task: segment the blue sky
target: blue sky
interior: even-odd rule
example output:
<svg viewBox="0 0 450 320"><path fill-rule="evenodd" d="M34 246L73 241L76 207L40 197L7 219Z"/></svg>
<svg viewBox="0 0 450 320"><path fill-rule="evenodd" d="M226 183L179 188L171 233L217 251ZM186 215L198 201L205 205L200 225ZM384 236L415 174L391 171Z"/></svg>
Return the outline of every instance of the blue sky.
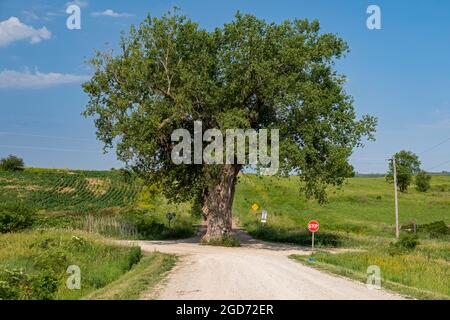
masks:
<svg viewBox="0 0 450 320"><path fill-rule="evenodd" d="M358 114L368 113L378 117L377 141L368 143L364 149L356 150L351 160L358 172L385 172L386 158L403 148L420 154L424 169L436 171L450 170L450 159L450 140L431 150L426 150L450 137L450 2L445 0L417 1L398 0L394 1L337 1L326 0L307 1L291 0L263 1L259 0L241 1L236 0L156 1L107 1L81 0L75 1L81 8L81 30L68 30L65 24L68 16L65 12L68 1L42 0L28 1L0 0L0 157L15 153L24 158L28 166L103 169L123 166L115 158L114 152L104 155L101 144L96 141L93 121L80 116L88 100L79 84L89 77L91 71L84 62L92 55L94 49L116 48L120 32L143 20L147 13L159 16L175 5L204 28L211 29L231 20L237 10L271 21L298 18L319 19L323 32L337 33L349 43L351 51L337 66L338 71L349 78L345 88L355 99L355 108ZM373 3L381 8L381 30L370 30L366 27L367 7Z"/></svg>

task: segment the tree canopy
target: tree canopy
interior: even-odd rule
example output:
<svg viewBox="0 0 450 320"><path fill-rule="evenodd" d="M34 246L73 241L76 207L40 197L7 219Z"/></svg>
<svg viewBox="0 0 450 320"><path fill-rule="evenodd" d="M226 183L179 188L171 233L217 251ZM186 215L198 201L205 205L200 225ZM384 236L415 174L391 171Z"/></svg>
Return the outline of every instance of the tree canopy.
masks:
<svg viewBox="0 0 450 320"><path fill-rule="evenodd" d="M394 156L396 160L397 182L398 188L401 192L407 192L407 190L412 181L414 175L418 174L420 171L420 167L421 163L417 155L410 151L403 150L396 153ZM390 161L388 173L386 177L387 181L393 181L393 165Z"/></svg>
<svg viewBox="0 0 450 320"><path fill-rule="evenodd" d="M0 171L19 171L23 170L25 165L23 159L18 157L14 155L9 155L8 157L0 159Z"/></svg>
<svg viewBox="0 0 450 320"><path fill-rule="evenodd" d="M345 78L335 71L334 62L349 51L346 42L335 34L320 33L319 22L295 19L277 23L270 23L251 15L237 13L232 21L212 30L206 30L186 17L175 12L158 18L149 16L137 28L132 26L128 34L122 34L119 53L98 51L90 63L95 67L95 74L82 86L90 98L84 115L94 117L98 138L108 147L116 146L118 158L127 163L149 183L157 183L169 199L177 201L194 199L203 205L211 191L229 171L236 176L243 166L192 164L174 164L171 160L172 143L170 139L172 131L182 128L193 132L193 121L202 121L204 130L216 128L222 131L232 128L249 129L279 129L280 145L280 174L299 174L301 188L307 197L315 197L321 202L326 201L326 186L339 185L354 171L348 160L355 147L361 146L364 138L372 139L376 124L375 117L364 115L358 120L353 105L353 100L343 89Z"/></svg>

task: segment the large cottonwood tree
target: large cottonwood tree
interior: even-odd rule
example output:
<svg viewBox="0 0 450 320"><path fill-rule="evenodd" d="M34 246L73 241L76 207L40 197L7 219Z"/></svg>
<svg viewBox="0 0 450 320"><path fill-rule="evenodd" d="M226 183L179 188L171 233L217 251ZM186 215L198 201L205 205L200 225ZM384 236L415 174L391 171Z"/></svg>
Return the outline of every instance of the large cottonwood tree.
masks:
<svg viewBox="0 0 450 320"><path fill-rule="evenodd" d="M351 98L343 89L344 77L337 74L333 63L348 51L347 43L334 34L320 33L318 21L298 20L270 23L250 15L236 14L233 21L213 30L203 29L184 16L172 12L159 18L149 17L137 28L132 27L129 33L121 36L120 53L98 52L91 61L95 69L93 77L82 86L90 98L84 115L95 117L98 138L105 143L106 148L115 146L118 158L125 162L143 177L147 183L159 185L167 198L175 202L188 200L199 206L207 223L206 241L223 236L231 230L231 211L237 176L244 166L237 164L210 165L204 164L174 164L171 158L171 151L174 146L170 135L175 129L184 128L192 132L194 121L203 121L203 130L217 128L224 132L227 128L279 129L280 141L280 174L298 174L300 191L322 202L326 200L327 185L339 185L354 171L348 160L355 147L362 146L362 139L371 138L377 121L371 116L356 117Z"/></svg>

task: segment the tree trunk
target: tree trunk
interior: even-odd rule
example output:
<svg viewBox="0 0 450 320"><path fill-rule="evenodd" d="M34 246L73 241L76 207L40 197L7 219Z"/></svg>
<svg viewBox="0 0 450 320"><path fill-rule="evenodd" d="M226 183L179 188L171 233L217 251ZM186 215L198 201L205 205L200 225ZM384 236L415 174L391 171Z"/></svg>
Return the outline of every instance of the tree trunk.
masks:
<svg viewBox="0 0 450 320"><path fill-rule="evenodd" d="M229 234L232 229L232 207L235 189L236 179L240 169L239 165L226 164L223 168L219 181L215 186L209 188L204 196L204 202L202 210L207 224L207 231L202 240L208 242L214 239L220 239Z"/></svg>

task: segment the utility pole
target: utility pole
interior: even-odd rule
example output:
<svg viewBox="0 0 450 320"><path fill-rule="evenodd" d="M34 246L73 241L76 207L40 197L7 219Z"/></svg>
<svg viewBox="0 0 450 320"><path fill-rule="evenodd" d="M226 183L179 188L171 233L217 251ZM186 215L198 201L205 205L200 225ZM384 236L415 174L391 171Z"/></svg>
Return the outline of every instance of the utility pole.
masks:
<svg viewBox="0 0 450 320"><path fill-rule="evenodd" d="M396 162L395 156L394 155L392 159L393 169L394 188L395 204L395 210L396 230L396 237L398 240L399 236L399 227L398 208L398 200L397 181Z"/></svg>

